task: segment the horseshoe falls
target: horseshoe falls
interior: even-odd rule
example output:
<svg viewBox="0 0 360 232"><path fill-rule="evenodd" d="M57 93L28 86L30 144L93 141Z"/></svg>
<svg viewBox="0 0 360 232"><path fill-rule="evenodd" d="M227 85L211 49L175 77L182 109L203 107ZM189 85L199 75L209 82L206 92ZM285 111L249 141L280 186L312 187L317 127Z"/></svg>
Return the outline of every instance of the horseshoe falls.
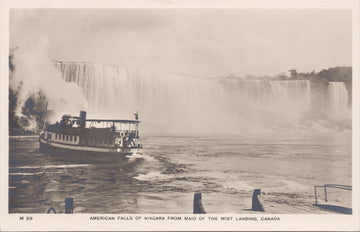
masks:
<svg viewBox="0 0 360 232"><path fill-rule="evenodd" d="M209 78L151 70L139 69L80 62L61 62L55 61L55 65L61 72L63 79L67 82L74 82L81 87L83 94L89 103L88 116L94 118L132 118L132 114L138 111L142 122L142 131L163 132L231 132L237 133L288 130L311 130L315 127L325 129L333 127L334 121L346 119L347 101L347 92L345 84L341 82L329 82L328 90L323 93L312 88L312 83L308 80L277 80L269 79L253 80ZM315 99L319 95L324 95L324 100Z"/></svg>

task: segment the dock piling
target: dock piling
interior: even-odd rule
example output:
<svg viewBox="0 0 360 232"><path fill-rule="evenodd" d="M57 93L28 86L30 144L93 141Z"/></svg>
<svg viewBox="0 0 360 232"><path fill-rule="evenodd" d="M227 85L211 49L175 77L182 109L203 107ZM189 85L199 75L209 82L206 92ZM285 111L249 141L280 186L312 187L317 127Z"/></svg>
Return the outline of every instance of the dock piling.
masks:
<svg viewBox="0 0 360 232"><path fill-rule="evenodd" d="M72 214L73 212L73 198L65 198L65 214Z"/></svg>
<svg viewBox="0 0 360 232"><path fill-rule="evenodd" d="M195 193L194 196L193 209L193 213L196 214L204 214L206 213L203 206L201 201L202 199L202 194L200 193Z"/></svg>
<svg viewBox="0 0 360 232"><path fill-rule="evenodd" d="M264 212L263 204L262 203L260 199L259 198L260 194L261 196L261 189L255 189L253 193L252 200L252 209L253 211L257 211Z"/></svg>

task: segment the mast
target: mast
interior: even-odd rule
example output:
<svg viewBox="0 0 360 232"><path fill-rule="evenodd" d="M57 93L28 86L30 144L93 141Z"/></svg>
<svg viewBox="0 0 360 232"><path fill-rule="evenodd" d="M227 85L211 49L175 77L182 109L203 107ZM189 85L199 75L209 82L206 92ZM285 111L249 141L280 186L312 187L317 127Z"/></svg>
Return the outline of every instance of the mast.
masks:
<svg viewBox="0 0 360 232"><path fill-rule="evenodd" d="M43 123L42 130L45 130L46 119L45 121L46 117L47 111L48 102L46 101L44 113L42 115L42 119Z"/></svg>
<svg viewBox="0 0 360 232"><path fill-rule="evenodd" d="M139 124L140 123L136 123L135 127L136 139L139 139L139 135L138 128ZM135 114L134 112L135 120L138 122L139 118L139 115L137 110Z"/></svg>

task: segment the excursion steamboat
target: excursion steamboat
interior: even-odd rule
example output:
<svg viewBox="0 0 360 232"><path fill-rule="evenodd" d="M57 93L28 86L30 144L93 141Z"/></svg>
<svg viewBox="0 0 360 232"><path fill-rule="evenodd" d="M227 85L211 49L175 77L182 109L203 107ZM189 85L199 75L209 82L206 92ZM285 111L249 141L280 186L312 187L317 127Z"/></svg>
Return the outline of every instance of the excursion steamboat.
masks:
<svg viewBox="0 0 360 232"><path fill-rule="evenodd" d="M43 131L42 130L39 137L40 151L48 152L51 151L58 151L78 153L114 154L121 155L129 155L135 153L141 153L142 145L137 143L136 140L139 139L139 133L138 126L140 122L138 119L138 113L135 114L135 120L115 120L93 119L86 119L86 111L80 111L79 117L68 115L64 115L59 123L47 125Z"/></svg>

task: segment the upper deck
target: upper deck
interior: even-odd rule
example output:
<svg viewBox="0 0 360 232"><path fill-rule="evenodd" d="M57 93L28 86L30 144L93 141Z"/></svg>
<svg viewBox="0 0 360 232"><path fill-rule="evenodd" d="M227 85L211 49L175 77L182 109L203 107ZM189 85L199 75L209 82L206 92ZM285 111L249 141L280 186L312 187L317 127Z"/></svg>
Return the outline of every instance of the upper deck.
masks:
<svg viewBox="0 0 360 232"><path fill-rule="evenodd" d="M63 116L61 121L54 124L47 125L46 130L51 132L64 134L75 135L81 134L85 135L100 136L109 136L113 134L132 133L138 134L138 124L141 122L138 120L129 120L109 119L86 119L86 112L81 111L79 117L76 116L66 115ZM138 116L136 112L135 118L138 119Z"/></svg>

